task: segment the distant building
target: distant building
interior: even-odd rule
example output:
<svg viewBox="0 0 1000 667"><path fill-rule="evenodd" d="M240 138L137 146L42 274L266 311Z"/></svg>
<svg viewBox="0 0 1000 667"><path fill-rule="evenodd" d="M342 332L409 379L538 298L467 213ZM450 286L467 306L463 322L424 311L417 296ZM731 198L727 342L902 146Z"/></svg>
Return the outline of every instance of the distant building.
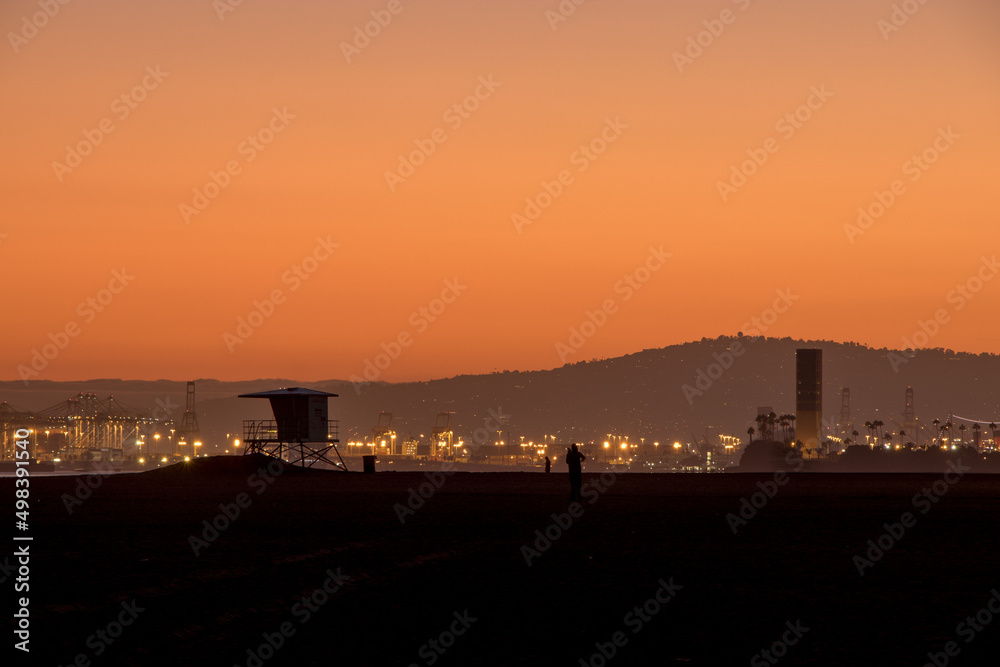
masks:
<svg viewBox="0 0 1000 667"><path fill-rule="evenodd" d="M839 416L836 425L836 431L841 441L848 438L852 438L853 424L850 405L851 400L850 387L843 387L841 391L841 407Z"/></svg>
<svg viewBox="0 0 1000 667"><path fill-rule="evenodd" d="M817 456L820 450L822 441L822 349L796 349L796 428L797 440L802 443L802 448L812 456Z"/></svg>
<svg viewBox="0 0 1000 667"><path fill-rule="evenodd" d="M919 446L920 438L920 425L915 415L914 402L914 391L912 387L908 386L905 392L905 402L902 421L899 425L903 442L913 442L915 446Z"/></svg>

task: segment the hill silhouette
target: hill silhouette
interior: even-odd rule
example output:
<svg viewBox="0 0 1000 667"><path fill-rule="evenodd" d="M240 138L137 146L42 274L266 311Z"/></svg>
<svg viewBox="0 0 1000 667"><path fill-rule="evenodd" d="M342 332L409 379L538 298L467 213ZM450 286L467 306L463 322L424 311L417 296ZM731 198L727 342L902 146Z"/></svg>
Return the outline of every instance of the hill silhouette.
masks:
<svg viewBox="0 0 1000 667"><path fill-rule="evenodd" d="M308 383L278 379L237 382L198 380L199 418L205 439L239 432L243 419L270 417L266 403L236 399L236 394L282 386L306 386L340 394L331 404L331 414L341 420L341 440L369 435L380 411L393 412L397 431L404 435L428 434L438 412L454 412L453 428L459 436L469 437L499 407L510 419L504 437L541 440L544 435L555 435L556 442L585 441L605 438L608 433L667 440L701 438L706 433L727 432L745 438L759 406L771 406L777 414L794 412L795 348L816 347L824 351L824 417L832 423L840 410L840 388L850 386L854 424L880 418L891 430L893 420L901 420L906 386L915 388L915 412L922 421L944 420L951 414L986 420L998 419L1000 356L933 349L909 352L826 341L724 336L611 358L573 363L552 370L499 372L419 382L354 384L338 380ZM41 409L83 391L114 393L117 399L142 409L171 406L177 420L183 412L184 382L97 380L88 382L0 382L0 398L23 409Z"/></svg>

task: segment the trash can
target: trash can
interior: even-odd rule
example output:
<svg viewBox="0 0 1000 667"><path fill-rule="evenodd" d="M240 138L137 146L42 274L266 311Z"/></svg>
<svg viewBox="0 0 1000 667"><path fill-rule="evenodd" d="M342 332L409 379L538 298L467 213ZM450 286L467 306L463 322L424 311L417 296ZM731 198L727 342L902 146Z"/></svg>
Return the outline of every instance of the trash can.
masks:
<svg viewBox="0 0 1000 667"><path fill-rule="evenodd" d="M363 459L363 472L366 474L375 474L375 461L377 460L377 456L373 455L366 455L362 457Z"/></svg>

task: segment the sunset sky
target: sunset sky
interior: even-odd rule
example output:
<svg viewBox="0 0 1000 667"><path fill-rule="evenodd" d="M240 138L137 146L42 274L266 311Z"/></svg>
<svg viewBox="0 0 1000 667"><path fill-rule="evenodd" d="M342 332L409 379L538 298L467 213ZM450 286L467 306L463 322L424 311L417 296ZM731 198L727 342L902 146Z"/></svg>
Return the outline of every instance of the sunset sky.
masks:
<svg viewBox="0 0 1000 667"><path fill-rule="evenodd" d="M390 381L439 378L465 373L538 369L738 332L789 292L797 298L761 334L900 347L937 314L940 324L925 346L1000 354L998 255L1000 120L1000 4L992 0L826 0L589 0L564 17L558 0L231 0L57 1L7 0L0 7L2 104L0 255L4 288L3 379L350 379L402 338L398 356L369 376ZM859 207L875 215L858 227Z"/></svg>

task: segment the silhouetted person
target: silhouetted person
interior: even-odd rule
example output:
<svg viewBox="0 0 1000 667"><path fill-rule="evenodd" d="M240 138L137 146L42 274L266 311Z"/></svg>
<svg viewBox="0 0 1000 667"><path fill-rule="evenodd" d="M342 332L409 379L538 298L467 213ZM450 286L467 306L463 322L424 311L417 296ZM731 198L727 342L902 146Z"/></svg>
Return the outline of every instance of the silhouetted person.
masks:
<svg viewBox="0 0 1000 667"><path fill-rule="evenodd" d="M549 473L551 469L551 460L546 455L545 460L545 473Z"/></svg>
<svg viewBox="0 0 1000 667"><path fill-rule="evenodd" d="M577 445L573 444L567 453L565 461L569 468L569 472L571 492L571 502L582 500L581 494L582 476L582 462L587 458L582 453L578 451Z"/></svg>

